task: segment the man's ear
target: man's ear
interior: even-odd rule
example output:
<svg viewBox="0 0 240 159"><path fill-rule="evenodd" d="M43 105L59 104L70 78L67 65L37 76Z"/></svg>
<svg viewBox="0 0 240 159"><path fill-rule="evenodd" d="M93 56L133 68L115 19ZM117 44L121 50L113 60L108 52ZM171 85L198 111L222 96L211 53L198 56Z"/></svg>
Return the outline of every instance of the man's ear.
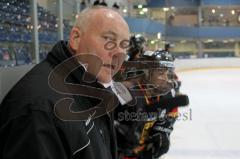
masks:
<svg viewBox="0 0 240 159"><path fill-rule="evenodd" d="M73 27L70 33L69 44L71 50L75 52L74 53L77 51L81 38L81 32L78 28L74 27Z"/></svg>

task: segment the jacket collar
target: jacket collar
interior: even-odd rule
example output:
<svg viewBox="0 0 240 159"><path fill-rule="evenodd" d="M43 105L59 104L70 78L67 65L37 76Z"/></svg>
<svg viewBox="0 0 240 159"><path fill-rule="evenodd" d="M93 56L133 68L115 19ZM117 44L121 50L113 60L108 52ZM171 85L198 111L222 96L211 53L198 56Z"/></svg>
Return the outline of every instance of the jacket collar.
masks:
<svg viewBox="0 0 240 159"><path fill-rule="evenodd" d="M50 52L47 57L47 61L50 61L52 64L57 65L64 61L65 60L71 57L72 57L72 55L69 50L67 46L68 43L65 41L60 41L56 43Z"/></svg>

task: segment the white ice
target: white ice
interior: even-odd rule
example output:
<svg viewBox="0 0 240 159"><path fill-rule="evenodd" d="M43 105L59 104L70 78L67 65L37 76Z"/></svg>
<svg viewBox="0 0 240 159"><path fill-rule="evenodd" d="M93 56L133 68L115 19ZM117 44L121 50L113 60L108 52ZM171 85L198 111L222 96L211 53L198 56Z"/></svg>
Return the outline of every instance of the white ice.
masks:
<svg viewBox="0 0 240 159"><path fill-rule="evenodd" d="M163 159L240 159L240 69L216 69L214 70L202 70L182 72L178 74L182 82L181 91L189 95L190 100L190 104L188 108L183 108L179 111L185 115L176 122L175 129L172 134L171 137L172 144L168 154Z"/></svg>

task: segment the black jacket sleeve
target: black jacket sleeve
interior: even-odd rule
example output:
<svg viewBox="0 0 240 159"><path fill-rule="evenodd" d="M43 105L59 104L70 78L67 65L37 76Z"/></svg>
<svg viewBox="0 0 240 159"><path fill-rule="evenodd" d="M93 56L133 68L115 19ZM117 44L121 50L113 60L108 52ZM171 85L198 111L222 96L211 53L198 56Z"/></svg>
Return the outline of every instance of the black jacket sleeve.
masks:
<svg viewBox="0 0 240 159"><path fill-rule="evenodd" d="M5 140L2 151L2 155L0 158L5 159L65 159L69 158L66 153L60 138L58 134L52 118L48 113L41 111L33 111L27 115L21 116L12 120L8 125L7 135L4 140Z"/></svg>

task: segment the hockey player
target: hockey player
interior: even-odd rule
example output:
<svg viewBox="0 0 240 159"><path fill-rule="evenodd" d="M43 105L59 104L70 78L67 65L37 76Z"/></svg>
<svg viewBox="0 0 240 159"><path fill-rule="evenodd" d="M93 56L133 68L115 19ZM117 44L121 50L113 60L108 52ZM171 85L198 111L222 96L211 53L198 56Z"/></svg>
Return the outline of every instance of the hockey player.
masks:
<svg viewBox="0 0 240 159"><path fill-rule="evenodd" d="M119 107L116 116L115 126L117 130L118 144L120 156L121 159L134 159L157 158L163 155L169 150L170 142L170 135L173 129L173 125L177 117L177 106L184 106L188 104L188 100L187 96L179 96L179 88L180 86L175 73L173 64L174 58L170 53L164 50L158 50L154 52L146 52L143 47L145 40L142 36L132 36L129 56L130 61L126 62L123 71L121 79L123 83L129 88L133 96L137 94L135 90L140 90L142 93L142 98L137 98L135 103L121 107Z"/></svg>

